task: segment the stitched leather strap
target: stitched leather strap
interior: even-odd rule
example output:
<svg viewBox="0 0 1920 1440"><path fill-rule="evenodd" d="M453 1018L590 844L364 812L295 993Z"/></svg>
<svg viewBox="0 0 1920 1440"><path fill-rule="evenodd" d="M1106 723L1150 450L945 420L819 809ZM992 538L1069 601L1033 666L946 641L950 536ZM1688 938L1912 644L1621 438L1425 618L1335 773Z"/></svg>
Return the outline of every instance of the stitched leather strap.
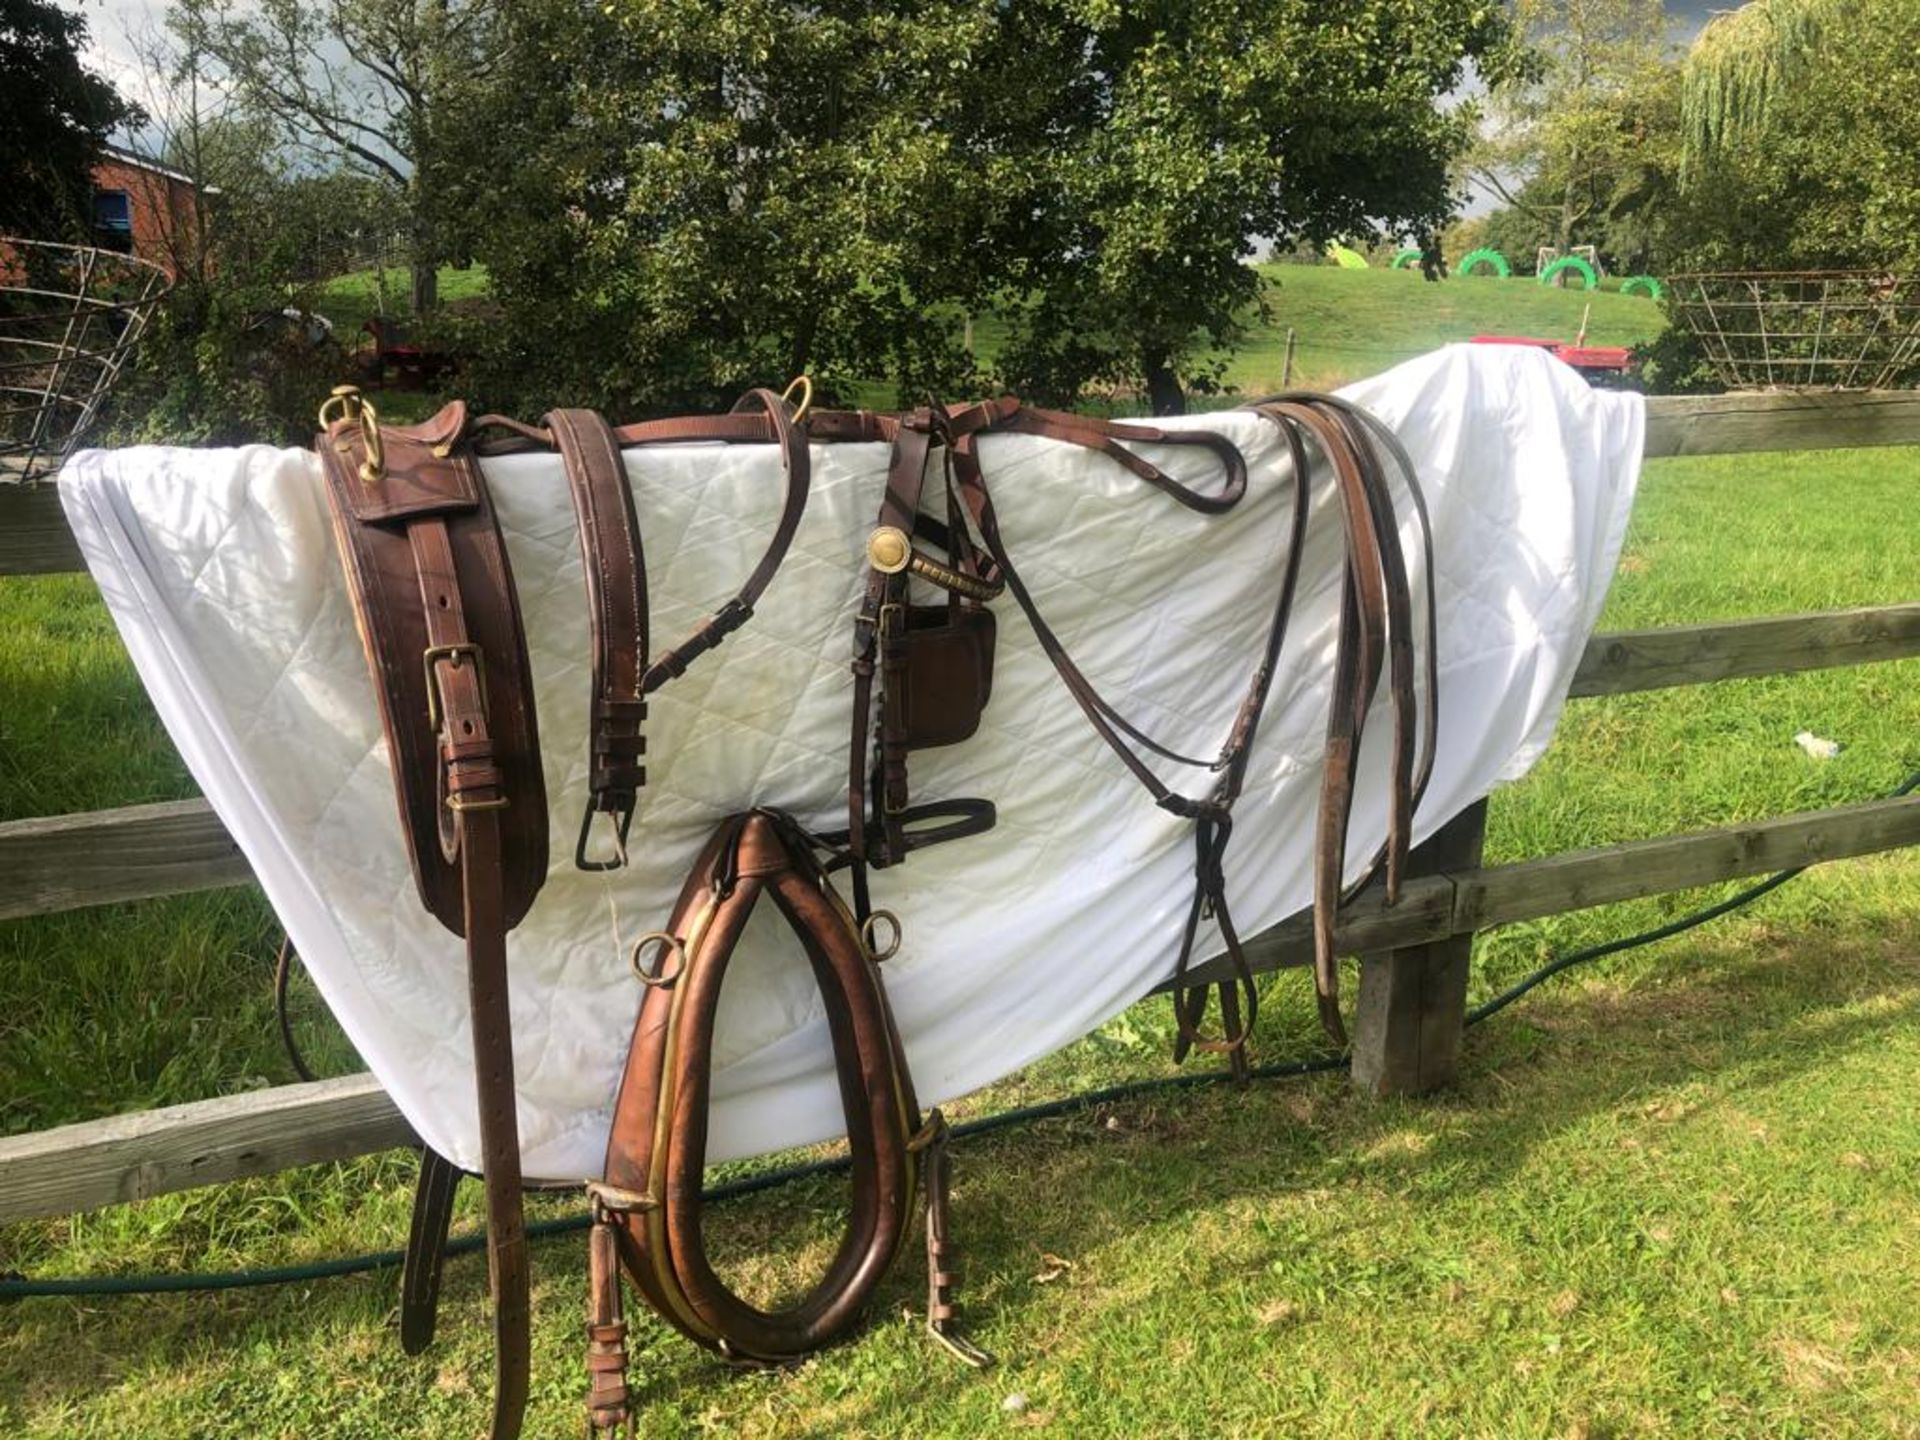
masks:
<svg viewBox="0 0 1920 1440"><path fill-rule="evenodd" d="M1294 391L1257 402L1253 408L1289 433L1305 434L1331 466L1348 547L1315 845L1314 966L1321 1021L1337 1044L1347 1041L1339 1010L1334 930L1339 907L1386 862L1388 899L1397 898L1410 841L1413 814L1425 793L1437 740L1436 636L1430 523L1413 465L1391 432L1374 417L1338 397ZM1384 669L1394 721L1386 842L1352 888L1341 888L1363 729ZM1415 512L1425 556L1424 634L1416 634L1407 570L1382 449L1395 460ZM1421 695L1415 696L1414 658L1421 641L1426 654ZM1423 752L1416 761L1416 730L1424 734Z"/></svg>
<svg viewBox="0 0 1920 1440"><path fill-rule="evenodd" d="M526 1404L530 1345L528 1283L505 947L507 931L530 904L545 871L546 818L524 642L505 551L477 465L462 447L465 411L453 406L423 427L380 429L382 461L373 464L364 429L350 418L338 421L318 441L336 531L392 754L396 787L422 898L440 921L465 938L496 1339L496 1372L491 1434L496 1440L517 1436Z"/></svg>
<svg viewBox="0 0 1920 1440"><path fill-rule="evenodd" d="M907 1232L919 1172L921 1119L877 963L814 855L814 840L780 811L756 810L725 820L697 860L666 929L675 941L642 1002L617 1099L599 1202L622 1237L621 1258L635 1286L676 1329L732 1360L770 1362L803 1356L842 1334L856 1321ZM715 1273L706 1254L700 1206L715 1017L728 961L760 899L771 899L799 938L820 992L834 1046L851 1152L852 1203L847 1232L821 1280L792 1306L766 1311L738 1297ZM939 1215L942 1256L946 1242L943 1184ZM943 1284L939 1305L950 1311L951 1298Z"/></svg>
<svg viewBox="0 0 1920 1440"><path fill-rule="evenodd" d="M714 418L728 421L740 417L760 421L764 431L779 446L787 485L782 511L764 553L738 592L678 646L653 660L643 679L643 691L649 693L682 674L694 659L711 649L751 617L753 609L785 558L806 506L810 482L808 433L794 424L789 404L771 390L755 389L737 401L734 416ZM665 442L622 440L623 444ZM691 427L696 422L674 422Z"/></svg>
<svg viewBox="0 0 1920 1440"><path fill-rule="evenodd" d="M594 411L554 410L543 421L563 462L574 506L586 588L592 650L588 798L575 851L577 869L608 870L620 868L639 790L645 783L645 721L647 709L642 686L650 645L644 549L625 466L611 427ZM613 818L616 852L611 859L591 860L587 854L593 818L602 813Z"/></svg>
<svg viewBox="0 0 1920 1440"><path fill-rule="evenodd" d="M438 1298L455 1198L462 1171L429 1147L423 1147L403 1268L400 1329L403 1350L410 1355L422 1353L431 1343L436 1330Z"/></svg>

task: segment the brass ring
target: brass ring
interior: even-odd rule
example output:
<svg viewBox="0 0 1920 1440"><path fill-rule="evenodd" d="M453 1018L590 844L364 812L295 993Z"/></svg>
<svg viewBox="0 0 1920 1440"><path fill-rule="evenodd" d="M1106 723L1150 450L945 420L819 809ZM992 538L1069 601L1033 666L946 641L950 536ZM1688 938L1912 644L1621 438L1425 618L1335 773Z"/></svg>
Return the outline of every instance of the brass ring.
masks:
<svg viewBox="0 0 1920 1440"><path fill-rule="evenodd" d="M684 973L686 962L685 948L680 938L664 931L655 931L643 935L634 943L630 956L630 967L638 980L651 989L672 984ZM666 955L678 955L679 963L670 974L656 974L643 967L640 962L642 949L655 941L663 946L662 964Z"/></svg>
<svg viewBox="0 0 1920 1440"><path fill-rule="evenodd" d="M860 938L862 946L870 959L877 964L888 960L900 949L903 931L898 918L893 912L882 909L870 913L860 925ZM875 948L873 933L876 922L883 920L892 928L890 942L884 952Z"/></svg>
<svg viewBox="0 0 1920 1440"><path fill-rule="evenodd" d="M891 525L881 525L871 532L867 548L869 565L882 574L897 574L907 569L913 558L913 549L910 539L902 529Z"/></svg>
<svg viewBox="0 0 1920 1440"><path fill-rule="evenodd" d="M791 419L791 423L796 424L802 423L811 409L813 401L813 389L810 376L803 374L791 380L780 397L783 403L790 403L797 388L801 393L801 400Z"/></svg>

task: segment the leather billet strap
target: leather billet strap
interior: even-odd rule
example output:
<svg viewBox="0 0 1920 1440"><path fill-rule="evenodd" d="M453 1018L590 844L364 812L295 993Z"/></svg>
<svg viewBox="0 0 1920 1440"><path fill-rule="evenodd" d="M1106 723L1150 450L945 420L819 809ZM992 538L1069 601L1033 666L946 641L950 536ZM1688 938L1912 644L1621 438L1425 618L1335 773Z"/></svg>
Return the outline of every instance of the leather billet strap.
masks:
<svg viewBox="0 0 1920 1440"><path fill-rule="evenodd" d="M703 850L652 953L634 959L647 985L617 1097L602 1185L592 1187L596 1206L616 1230L623 1265L635 1285L669 1323L708 1348L738 1362L780 1362L808 1354L841 1335L854 1323L895 1256L910 1224L923 1151L943 1137L940 1122L923 1125L874 948L882 927L860 924L834 891L815 855L815 840L781 812L757 809L725 820ZM714 1271L705 1249L701 1205L715 1018L728 965L755 906L770 898L799 940L818 985L833 1045L849 1136L852 1201L847 1232L821 1280L792 1306L766 1311L737 1296ZM927 1198L937 1208L939 1305L934 1328L951 1333L951 1277L943 1186Z"/></svg>
<svg viewBox="0 0 1920 1440"><path fill-rule="evenodd" d="M543 420L563 463L575 511L590 622L591 680L588 800L576 846L575 865L581 870L610 870L621 866L639 791L645 782L645 700L642 683L650 648L644 550L625 465L610 426L595 411L564 409L551 412ZM586 854L593 817L601 813L612 816L617 854L610 860L589 860Z"/></svg>
<svg viewBox="0 0 1920 1440"><path fill-rule="evenodd" d="M1315 845L1314 905L1314 970L1322 1025L1338 1044L1346 1041L1339 1010L1334 932L1338 909L1385 864L1387 900L1397 900L1411 843L1413 817L1430 779L1437 743L1437 616L1430 522L1413 462L1388 427L1359 407L1337 397L1301 391L1262 399L1252 407L1291 436L1303 436L1329 462L1347 544L1341 611ZM1364 726L1384 672L1393 720L1386 841L1352 887L1342 890L1346 851ZM1424 552L1425 605L1418 629L1388 468L1390 458L1411 500ZM1424 650L1424 666L1416 680L1415 650Z"/></svg>
<svg viewBox="0 0 1920 1440"><path fill-rule="evenodd" d="M493 416L476 423L509 434L516 448L550 446L562 456L574 504L587 588L593 653L589 794L576 846L575 863L582 870L612 870L625 864L626 843L640 788L644 785L646 698L745 623L784 560L805 510L811 481L808 436L788 401L771 390L757 389L744 396L730 416L691 418L616 429L591 410L557 410L546 416L541 429ZM643 542L622 453L623 448L707 440L778 445L786 484L782 511L762 555L736 594L675 647L658 656L652 655ZM612 816L615 838L612 858L589 859L591 823L599 813Z"/></svg>
<svg viewBox="0 0 1920 1440"><path fill-rule="evenodd" d="M421 427L382 428L356 392L344 392L322 414L335 416L316 442L356 618L379 699L413 868L425 905L466 943L496 1340L496 1378L491 1434L497 1440L518 1435L529 1383L529 1297L506 960L506 933L530 905L546 870L546 815L524 638L504 546L477 464L464 446L465 408L452 405Z"/></svg>

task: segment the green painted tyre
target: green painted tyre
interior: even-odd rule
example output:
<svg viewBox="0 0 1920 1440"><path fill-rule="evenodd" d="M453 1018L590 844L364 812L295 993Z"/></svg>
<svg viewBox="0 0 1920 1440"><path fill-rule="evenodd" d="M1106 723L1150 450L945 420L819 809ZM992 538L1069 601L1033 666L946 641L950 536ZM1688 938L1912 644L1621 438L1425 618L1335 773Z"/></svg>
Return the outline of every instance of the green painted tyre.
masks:
<svg viewBox="0 0 1920 1440"><path fill-rule="evenodd" d="M1506 257L1496 250L1487 248L1473 250L1463 257L1455 272L1462 276L1474 274L1477 266L1484 264L1490 267L1498 278L1510 278L1513 269Z"/></svg>
<svg viewBox="0 0 1920 1440"><path fill-rule="evenodd" d="M1544 286L1552 285L1556 277L1564 272L1574 271L1584 278L1584 289L1597 290L1599 277L1593 266L1579 255L1565 255L1554 260L1538 273L1538 283Z"/></svg>
<svg viewBox="0 0 1920 1440"><path fill-rule="evenodd" d="M1398 251L1393 258L1390 268L1400 270L1419 263L1423 253L1419 247L1408 247Z"/></svg>
<svg viewBox="0 0 1920 1440"><path fill-rule="evenodd" d="M1619 293L1626 295L1634 295L1643 294L1656 300L1661 299L1664 293L1664 287L1657 278L1649 275L1637 275L1629 278L1621 284Z"/></svg>

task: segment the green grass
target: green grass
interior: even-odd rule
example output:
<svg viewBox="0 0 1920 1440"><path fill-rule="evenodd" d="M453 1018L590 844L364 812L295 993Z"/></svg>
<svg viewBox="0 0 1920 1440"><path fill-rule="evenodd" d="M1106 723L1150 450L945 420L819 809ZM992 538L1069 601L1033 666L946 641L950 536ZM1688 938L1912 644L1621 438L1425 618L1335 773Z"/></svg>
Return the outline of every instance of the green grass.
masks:
<svg viewBox="0 0 1920 1440"><path fill-rule="evenodd" d="M409 313L409 276L407 270L390 268L355 271L329 280L320 287L313 306L333 322L336 335L345 341L357 333L368 318L381 314L404 316ZM467 268L443 267L438 274L440 301L451 305L484 297L490 292L485 267L475 266Z"/></svg>
<svg viewBox="0 0 1920 1440"><path fill-rule="evenodd" d="M1449 342L1467 340L1480 333L1574 340L1590 302L1588 341L1600 345L1631 345L1652 339L1665 324L1659 305L1643 297L1542 287L1529 278L1457 277L1433 284L1413 270L1344 271L1334 267L1269 265L1262 268L1270 283L1271 322L1256 329L1245 349L1228 365L1227 382L1246 394L1280 389L1287 327L1297 331L1294 383L1328 388L1366 376Z"/></svg>
<svg viewBox="0 0 1920 1440"><path fill-rule="evenodd" d="M1336 1077L1136 1100L963 1144L956 1155L966 1314L1002 1366L981 1376L952 1365L908 1320L923 1282L911 1247L859 1337L789 1373L732 1375L635 1308L634 1369L646 1435L974 1435L1040 1428L1063 1435L1920 1436L1920 1116L1907 1098L1920 1065L1920 854L1895 854L1826 867L1713 927L1570 974L1469 1034L1461 1086L1429 1101L1368 1102ZM490 1380L481 1263L453 1261L440 1343L417 1361L399 1352L392 1273L226 1296L22 1302L0 1317L0 1434L376 1437L477 1433ZM0 925L0 1122L10 1131L289 1080L268 1019L269 917L239 891ZM1551 754L1492 805L1490 855L1506 859L1878 795L1920 765L1920 664L1906 663L1572 704ZM1604 624L1617 627L1912 599L1920 541L1910 510L1920 451L1662 461L1650 467ZM83 581L15 580L1 584L0 816L177 796L188 789ZM0 1266L44 1275L277 1264L402 1243L410 1166L393 1154L0 1231ZM723 1208L713 1221L735 1273L756 1286L792 1285L831 1248L840 1188L822 1180ZM579 1433L581 1246L565 1238L537 1248L534 1437ZM1167 1008L1157 1001L957 1108L968 1114L1166 1070ZM1482 997L1557 951L1638 929L1725 892L1719 889L1515 926L1481 939L1473 989ZM1270 984L1260 1059L1316 1049L1304 976ZM336 1072L353 1057L303 994L307 1044ZM1791 741L1804 728L1846 743L1834 762L1811 761Z"/></svg>

